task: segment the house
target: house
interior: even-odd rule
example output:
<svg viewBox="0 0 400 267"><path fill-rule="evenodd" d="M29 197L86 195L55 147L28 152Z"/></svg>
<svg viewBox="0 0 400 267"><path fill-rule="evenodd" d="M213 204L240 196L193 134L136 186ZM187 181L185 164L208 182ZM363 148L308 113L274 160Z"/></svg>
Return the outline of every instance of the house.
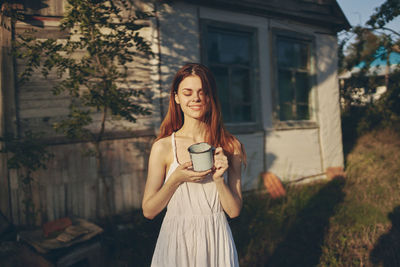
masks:
<svg viewBox="0 0 400 267"><path fill-rule="evenodd" d="M94 158L82 155L81 150L89 146L86 142L71 142L56 135L50 125L68 112L69 101L68 96L52 96L50 90L55 78L51 76L46 80L35 74L27 85L19 86L14 79L23 67L23 62L16 61L7 53L13 35L5 29L1 30L2 49L0 119L1 132L17 135L27 130L44 131L54 157L48 164L47 170L41 170L34 174L36 181L33 185L33 201L38 211L38 223L70 215L90 218L103 217L104 194L111 198L112 213L121 213L140 206L146 175L148 153L168 104L168 92L173 75L179 67L188 62L201 62L210 67L216 77L226 126L245 146L249 164L243 171L243 190L257 189L260 173L267 171L272 172L285 182L307 176L322 178L327 167L343 166L343 162L337 70L337 32L349 28L349 23L335 0L213 0L184 0L180 1L136 1L139 7L150 11L155 10L155 14L142 34L153 43L154 58L139 57L130 67L133 74L131 81L134 86L145 88L152 94L153 115L139 119L135 125L112 126L108 140L102 143L109 165L106 170L112 190L106 192L96 173L96 162ZM17 22L14 27L16 34L35 25L41 38L63 38L63 33L58 30L57 26L64 7L62 0L50 0L43 6L26 0L25 11L33 16L30 22ZM16 223L25 223L22 207L24 196L18 178L18 171L7 169L7 156L4 152L1 156L0 175L0 210ZM130 128L134 133L127 132L125 128Z"/></svg>
<svg viewBox="0 0 400 267"><path fill-rule="evenodd" d="M363 105L376 101L386 92L386 78L394 72L397 71L400 65L400 50L397 48L389 54L389 58L387 51L384 47L379 47L376 51L373 58L372 62L370 62L366 75L370 77L375 75L376 79L376 83L377 87L371 89L373 90L369 92L365 92L365 88L354 88L351 96L355 101L353 102ZM364 68L366 64L365 62L361 62L353 68L351 70L347 70L339 74L339 83L342 90L347 87L347 85L352 77L360 72ZM345 100L341 99L342 108L345 104Z"/></svg>

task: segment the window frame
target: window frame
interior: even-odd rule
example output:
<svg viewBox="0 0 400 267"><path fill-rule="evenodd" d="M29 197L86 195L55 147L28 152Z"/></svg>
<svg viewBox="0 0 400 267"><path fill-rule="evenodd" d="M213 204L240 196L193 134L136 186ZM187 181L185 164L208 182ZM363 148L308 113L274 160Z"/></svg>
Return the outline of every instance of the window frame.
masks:
<svg viewBox="0 0 400 267"><path fill-rule="evenodd" d="M317 84L316 77L317 73L316 64L317 59L316 56L316 41L313 35L277 28L271 28L271 69L272 73L271 78L272 90L272 102L273 112L272 116L273 120L273 127L276 129L301 129L316 128L318 127L317 118ZM278 38L283 38L296 40L300 43L308 43L310 46L310 76L310 84L311 86L309 96L309 120L286 120L284 121L280 119L279 108L280 99L279 98L279 82L278 74L279 70L278 61L278 51L277 44Z"/></svg>
<svg viewBox="0 0 400 267"><path fill-rule="evenodd" d="M227 22L217 21L209 19L200 19L200 46L201 62L207 66L211 66L208 61L207 40L208 28L211 27L222 31L231 32L239 32L246 33L251 35L251 60L249 68L250 74L249 78L252 97L251 101L252 113L252 117L253 121L249 122L224 122L225 127L230 131L234 133L250 133L258 131L261 129L260 114L260 98L259 67L258 57L259 55L258 44L258 28Z"/></svg>

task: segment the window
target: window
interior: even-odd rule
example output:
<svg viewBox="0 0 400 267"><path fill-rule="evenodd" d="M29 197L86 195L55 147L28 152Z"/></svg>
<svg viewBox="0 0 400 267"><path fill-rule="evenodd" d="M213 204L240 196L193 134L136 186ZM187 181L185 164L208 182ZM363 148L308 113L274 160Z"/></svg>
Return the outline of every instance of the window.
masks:
<svg viewBox="0 0 400 267"><path fill-rule="evenodd" d="M255 91L255 72L256 68L255 59L255 29L234 25L212 22L207 20L202 22L202 60L211 70L215 76L218 90L218 94L221 105L224 121L227 125L250 124L255 125L257 120L256 107L255 101L257 98ZM251 127L246 129L250 130Z"/></svg>
<svg viewBox="0 0 400 267"><path fill-rule="evenodd" d="M313 120L312 107L312 89L313 85L312 78L313 67L312 47L312 39L300 38L296 36L276 34L274 39L275 44L276 80L275 92L276 96L276 117L281 122L286 121L308 121Z"/></svg>

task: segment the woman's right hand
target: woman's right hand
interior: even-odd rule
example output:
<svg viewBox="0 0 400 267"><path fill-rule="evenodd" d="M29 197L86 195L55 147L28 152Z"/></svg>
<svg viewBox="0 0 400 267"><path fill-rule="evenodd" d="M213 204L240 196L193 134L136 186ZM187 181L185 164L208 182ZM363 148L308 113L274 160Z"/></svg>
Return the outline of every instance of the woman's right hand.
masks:
<svg viewBox="0 0 400 267"><path fill-rule="evenodd" d="M205 179L207 175L211 173L212 171L211 169L206 171L198 172L193 170L191 161L190 161L183 164L179 165L176 169L172 174L170 179L171 179L179 184L183 183L184 182L200 182L204 179Z"/></svg>

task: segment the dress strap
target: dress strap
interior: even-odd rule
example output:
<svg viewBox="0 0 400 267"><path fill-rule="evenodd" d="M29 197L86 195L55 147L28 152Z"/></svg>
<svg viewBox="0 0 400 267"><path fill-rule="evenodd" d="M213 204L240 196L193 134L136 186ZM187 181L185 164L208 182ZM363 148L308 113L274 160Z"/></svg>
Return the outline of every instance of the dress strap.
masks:
<svg viewBox="0 0 400 267"><path fill-rule="evenodd" d="M176 145L175 136L175 132L173 132L171 136L172 148L173 148L174 162L178 163L177 156Z"/></svg>

